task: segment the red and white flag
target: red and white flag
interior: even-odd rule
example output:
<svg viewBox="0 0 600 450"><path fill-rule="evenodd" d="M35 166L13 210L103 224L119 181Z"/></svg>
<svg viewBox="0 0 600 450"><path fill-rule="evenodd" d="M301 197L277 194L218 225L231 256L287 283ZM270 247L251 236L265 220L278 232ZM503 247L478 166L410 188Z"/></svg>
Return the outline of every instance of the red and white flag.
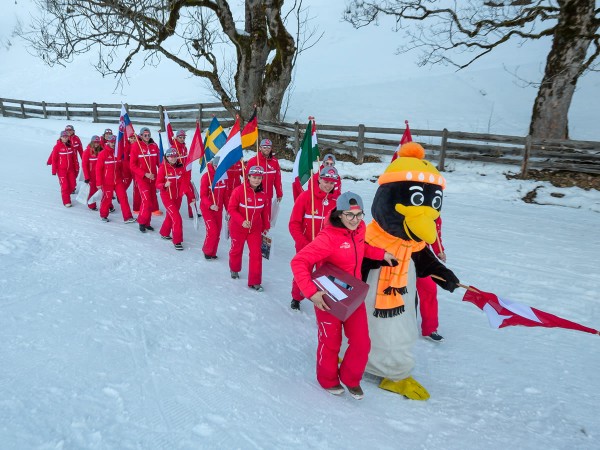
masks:
<svg viewBox="0 0 600 450"><path fill-rule="evenodd" d="M168 116L167 110L165 108L163 111L165 127L166 133L167 131L168 141L170 146L174 146L174 132Z"/></svg>
<svg viewBox="0 0 600 450"><path fill-rule="evenodd" d="M203 143L199 122L197 120L196 124L196 128L190 147L188 155L186 162L186 170L189 171L192 169L192 165L194 161L202 159L204 157L205 149Z"/></svg>
<svg viewBox="0 0 600 450"><path fill-rule="evenodd" d="M556 327L575 330L595 334L600 334L599 331L582 325L516 302L500 298L494 294L471 288L475 290L467 290L463 298L463 300L474 304L486 313L491 327L496 328L502 328L510 326L545 327L551 328Z"/></svg>
<svg viewBox="0 0 600 450"><path fill-rule="evenodd" d="M399 151L402 145L409 142L413 142L412 136L410 131L409 124L407 120L405 120L406 129L405 129L402 137L396 151L395 150L394 154L392 158L392 162L396 159L397 159L399 155Z"/></svg>

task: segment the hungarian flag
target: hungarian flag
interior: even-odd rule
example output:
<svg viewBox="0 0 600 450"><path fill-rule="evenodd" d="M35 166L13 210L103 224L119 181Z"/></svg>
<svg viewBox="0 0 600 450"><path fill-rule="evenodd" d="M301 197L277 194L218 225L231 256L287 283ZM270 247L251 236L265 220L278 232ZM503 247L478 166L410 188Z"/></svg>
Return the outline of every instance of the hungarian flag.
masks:
<svg viewBox="0 0 600 450"><path fill-rule="evenodd" d="M406 128L398 146L392 158L392 163L399 155L399 151L402 145L409 142L413 142L413 141L410 130L408 121L406 119L405 122Z"/></svg>
<svg viewBox="0 0 600 450"><path fill-rule="evenodd" d="M204 156L205 151L201 133L200 128L199 122L197 120L196 124L196 128L191 144L187 158L186 163L186 170L189 171L192 169L192 165L194 161L202 159Z"/></svg>
<svg viewBox="0 0 600 450"><path fill-rule="evenodd" d="M500 298L494 294L482 291L471 287L472 290L467 290L462 300L474 304L486 313L491 327L496 328L503 328L509 326L546 327L551 328L556 327L575 330L595 334L600 334L599 331L559 317L536 309L520 303Z"/></svg>
<svg viewBox="0 0 600 450"><path fill-rule="evenodd" d="M313 167L313 162L316 161L319 156L319 152L317 138L316 125L314 119L310 116L300 148L295 159L293 170L294 183L298 183L301 187L311 178Z"/></svg>
<svg viewBox="0 0 600 450"><path fill-rule="evenodd" d="M257 110L255 107L253 114L242 130L241 135L242 148L246 148L251 147L255 144L258 138Z"/></svg>

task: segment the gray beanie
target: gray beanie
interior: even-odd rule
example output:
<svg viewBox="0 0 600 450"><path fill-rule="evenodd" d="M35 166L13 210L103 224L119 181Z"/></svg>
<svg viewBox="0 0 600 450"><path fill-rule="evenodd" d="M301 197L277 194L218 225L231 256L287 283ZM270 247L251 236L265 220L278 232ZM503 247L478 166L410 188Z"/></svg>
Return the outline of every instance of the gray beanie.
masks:
<svg viewBox="0 0 600 450"><path fill-rule="evenodd" d="M342 193L338 198L336 208L339 211L343 211L350 210L354 206L350 204L350 200L354 199L356 201L357 205L360 209L364 211L363 201L359 195L349 191Z"/></svg>
<svg viewBox="0 0 600 450"><path fill-rule="evenodd" d="M329 154L329 153L325 155L322 160L324 163L327 159L331 159L333 161L334 165L337 163L335 156L333 154Z"/></svg>

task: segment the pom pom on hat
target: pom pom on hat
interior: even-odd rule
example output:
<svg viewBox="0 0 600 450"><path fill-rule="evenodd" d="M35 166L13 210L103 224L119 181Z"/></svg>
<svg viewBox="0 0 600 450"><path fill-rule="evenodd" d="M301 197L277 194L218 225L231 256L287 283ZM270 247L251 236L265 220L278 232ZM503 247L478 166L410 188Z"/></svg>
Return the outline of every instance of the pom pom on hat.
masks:
<svg viewBox="0 0 600 450"><path fill-rule="evenodd" d="M398 157L411 157L420 159L424 159L425 155L425 151L423 147L419 144L415 142L409 142L401 146L398 153Z"/></svg>

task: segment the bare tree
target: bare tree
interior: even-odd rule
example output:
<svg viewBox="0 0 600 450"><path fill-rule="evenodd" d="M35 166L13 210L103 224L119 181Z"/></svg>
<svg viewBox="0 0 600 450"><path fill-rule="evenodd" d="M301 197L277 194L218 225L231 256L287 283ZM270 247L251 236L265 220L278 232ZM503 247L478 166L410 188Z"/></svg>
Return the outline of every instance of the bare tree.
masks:
<svg viewBox="0 0 600 450"><path fill-rule="evenodd" d="M579 77L589 70L595 70L594 63L600 52L599 38L600 8L595 8L595 0L514 0L510 1L474 0L463 1L415 0L404 1L398 0L370 1L352 0L346 9L344 19L357 28L376 22L380 15L394 16L396 20L396 31L403 30L409 38L408 43L398 50L402 52L417 48L423 51L419 64L451 64L461 70L510 40L534 40L548 37L552 39L552 47L547 57L545 72L534 103L530 126L530 134L535 137L563 139L568 138L568 112Z"/></svg>
<svg viewBox="0 0 600 450"><path fill-rule="evenodd" d="M294 1L287 14L298 21L291 26L299 26L295 36L307 39L298 47L294 37L286 27L286 14L283 10L285 0L246 0L235 4L244 3L243 18L236 19L228 1L222 0L35 0L43 14L19 34L28 41L36 53L49 65L70 63L77 55L98 51L96 69L104 75L115 75L121 84L136 57L146 64L157 65L163 57L172 60L193 75L206 79L221 102L234 115L238 113L245 119L249 118L255 105L261 106L261 119L274 121L279 118L286 90L291 83L294 64L299 53L320 39L315 30L307 30L307 13L300 0ZM226 56L233 53L233 61ZM239 111L234 105L239 101Z"/></svg>

